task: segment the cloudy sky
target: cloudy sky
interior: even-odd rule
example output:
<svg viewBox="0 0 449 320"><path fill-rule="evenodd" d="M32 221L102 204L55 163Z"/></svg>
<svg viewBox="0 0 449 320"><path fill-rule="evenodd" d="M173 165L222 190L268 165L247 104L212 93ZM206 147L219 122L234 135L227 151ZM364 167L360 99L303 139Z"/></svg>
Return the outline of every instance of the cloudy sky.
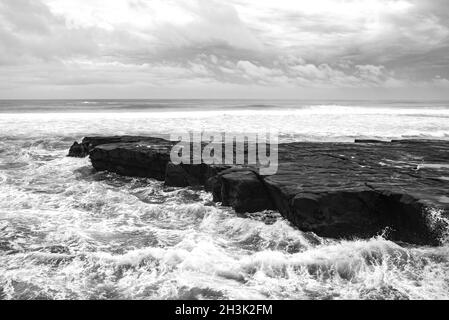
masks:
<svg viewBox="0 0 449 320"><path fill-rule="evenodd" d="M409 98L436 99L449 98L449 1L443 0L221 0L0 0L0 98L229 98L368 99Z"/></svg>

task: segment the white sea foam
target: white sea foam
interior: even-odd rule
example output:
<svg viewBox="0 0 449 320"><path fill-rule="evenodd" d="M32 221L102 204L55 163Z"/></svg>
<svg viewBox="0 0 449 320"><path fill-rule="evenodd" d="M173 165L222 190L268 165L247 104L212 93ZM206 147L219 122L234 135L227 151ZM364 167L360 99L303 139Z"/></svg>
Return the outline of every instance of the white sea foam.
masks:
<svg viewBox="0 0 449 320"><path fill-rule="evenodd" d="M205 109L188 111L117 112L65 113L46 113L44 117L39 113L2 114L0 120L3 135L41 136L47 134L80 137L87 134L165 134L192 129L199 130L238 132L260 132L267 129L267 125L280 131L282 137L289 140L332 141L349 141L355 138L373 137L386 139L411 137L449 139L449 108L375 108L328 105L308 108L295 108L275 110L271 109L209 110ZM19 122L23 125L18 127L14 125Z"/></svg>
<svg viewBox="0 0 449 320"><path fill-rule="evenodd" d="M286 135L283 139L342 140L362 136L384 137L415 136L448 138L447 110L435 108L431 110L369 110L350 107L324 106L313 109L275 110L208 111L179 113L161 112L75 114L0 114L0 299L65 299L115 298L130 299L169 298L316 299L379 298L396 299L436 299L449 298L449 249L446 244L438 248L418 247L403 247L379 237L367 240L337 241L302 232L292 227L288 222L272 213L275 219L267 224L259 213L247 218L236 215L231 209L210 205L211 195L198 190L164 188L163 183L151 180L120 177L114 174L93 172L88 159L74 159L65 157L68 148L74 139L89 134L125 134L164 133L185 127L230 130L259 130L265 121L279 126ZM443 218L436 210L430 222L440 224Z"/></svg>

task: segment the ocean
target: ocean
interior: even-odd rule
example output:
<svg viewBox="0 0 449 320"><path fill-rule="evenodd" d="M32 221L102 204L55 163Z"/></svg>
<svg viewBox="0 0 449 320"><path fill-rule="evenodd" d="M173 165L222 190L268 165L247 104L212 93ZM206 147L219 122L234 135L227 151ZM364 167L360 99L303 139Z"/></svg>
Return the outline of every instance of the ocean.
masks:
<svg viewBox="0 0 449 320"><path fill-rule="evenodd" d="M70 144L88 135L157 135L181 132L186 130L253 133L271 129L278 130L280 142L301 141L352 141L357 138L391 139L412 138L449 140L449 101L299 101L213 100L31 100L25 101L0 101L0 299L449 299L449 241L439 247L424 247L393 243L379 236L371 239L335 240L300 231L274 212L275 219L269 223L263 218L264 211L249 218L236 214L233 210L213 204L211 194L191 188L165 188L162 182L149 179L122 177L112 173L94 171L88 159L66 158Z"/></svg>

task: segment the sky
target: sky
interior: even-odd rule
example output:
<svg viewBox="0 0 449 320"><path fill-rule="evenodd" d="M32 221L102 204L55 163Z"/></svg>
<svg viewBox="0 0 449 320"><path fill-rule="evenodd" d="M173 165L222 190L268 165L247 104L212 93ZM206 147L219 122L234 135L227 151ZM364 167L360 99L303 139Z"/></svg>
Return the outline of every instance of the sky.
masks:
<svg viewBox="0 0 449 320"><path fill-rule="evenodd" d="M449 99L449 1L443 0L226 0L0 0L0 99L171 98L246 98L269 99Z"/></svg>

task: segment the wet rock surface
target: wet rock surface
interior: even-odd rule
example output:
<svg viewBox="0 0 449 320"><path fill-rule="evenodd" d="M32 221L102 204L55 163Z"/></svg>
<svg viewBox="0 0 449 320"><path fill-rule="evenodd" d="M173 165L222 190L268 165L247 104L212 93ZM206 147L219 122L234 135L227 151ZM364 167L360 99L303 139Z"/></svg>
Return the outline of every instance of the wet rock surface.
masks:
<svg viewBox="0 0 449 320"><path fill-rule="evenodd" d="M202 164L192 165L186 164L176 165L170 162L170 153L173 143L161 138L118 136L85 138L80 144L74 144L69 152L70 156L82 157L88 154L95 169L100 171L107 170L124 175L155 178L175 187L202 186L213 193L214 201L233 207L239 213L249 213L272 209L277 210L287 219L301 230L314 232L319 235L333 238L372 237L387 230L388 236L392 240L418 244L437 245L447 225L446 221L449 205L449 141L405 140L388 142L373 140L359 140L355 143L291 143L279 145L279 168L276 174L271 176L260 176L254 167L217 166Z"/></svg>
<svg viewBox="0 0 449 320"><path fill-rule="evenodd" d="M68 156L71 157L79 157L83 158L89 155L90 151L92 151L96 146L108 144L125 143L135 143L140 142L150 144L161 144L168 143L168 141L162 138L153 137L135 136L109 136L105 137L99 136L94 136L92 137L84 137L81 143L75 142L70 148Z"/></svg>
<svg viewBox="0 0 449 320"><path fill-rule="evenodd" d="M154 143L149 141L141 142L118 143L104 144L94 147L89 154L93 167L99 171L109 171L128 176L147 177L163 181L165 178L167 166L170 160L170 153L172 144L168 142Z"/></svg>
<svg viewBox="0 0 449 320"><path fill-rule="evenodd" d="M449 163L449 143L441 141L404 142L374 143L370 142L353 144L347 143L296 143L279 146L279 169L276 175L263 178L276 207L283 215L301 229L315 232L320 235L331 237L370 237L389 227L391 239L420 244L438 244L440 232L445 226L429 228L430 210L440 209L447 212L448 204L445 197L449 191L449 182L441 178L449 175L449 171L443 165Z"/></svg>
<svg viewBox="0 0 449 320"><path fill-rule="evenodd" d="M268 191L262 178L255 171L244 168L239 169L229 169L222 172L217 176L216 180L213 184L213 193L214 201L220 202L225 206L233 207L237 213L256 212L271 209L275 209Z"/></svg>
<svg viewBox="0 0 449 320"><path fill-rule="evenodd" d="M196 165L182 164L176 165L170 162L166 166L165 185L175 187L202 186L206 187L206 189L211 190L215 182L214 178L222 171L230 168L229 166L200 164Z"/></svg>

